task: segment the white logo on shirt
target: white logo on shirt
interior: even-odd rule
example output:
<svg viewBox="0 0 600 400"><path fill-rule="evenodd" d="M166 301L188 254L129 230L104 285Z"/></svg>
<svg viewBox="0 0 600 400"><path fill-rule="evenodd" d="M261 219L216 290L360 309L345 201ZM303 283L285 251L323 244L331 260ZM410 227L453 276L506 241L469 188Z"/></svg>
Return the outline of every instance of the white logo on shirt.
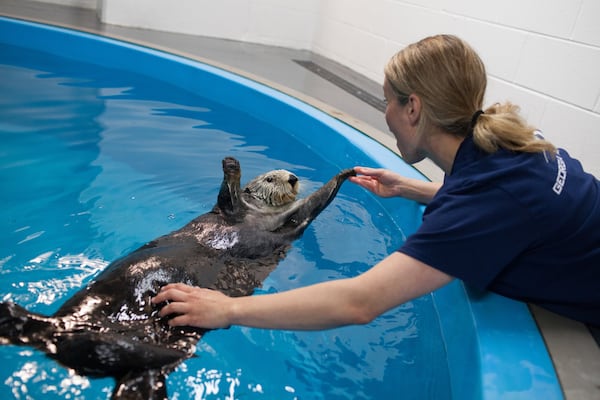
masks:
<svg viewBox="0 0 600 400"><path fill-rule="evenodd" d="M567 172L566 165L564 161L561 156L557 152L556 157L558 171L555 183L553 187L553 191L558 195L560 195L563 189L564 185L566 181Z"/></svg>

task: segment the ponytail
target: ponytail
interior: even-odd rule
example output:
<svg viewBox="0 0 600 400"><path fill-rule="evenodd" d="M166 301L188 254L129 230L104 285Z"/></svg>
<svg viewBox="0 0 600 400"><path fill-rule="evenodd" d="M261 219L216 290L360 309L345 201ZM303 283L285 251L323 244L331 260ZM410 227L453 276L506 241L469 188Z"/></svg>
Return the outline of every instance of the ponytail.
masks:
<svg viewBox="0 0 600 400"><path fill-rule="evenodd" d="M490 153L494 152L501 148L513 151L522 152L541 152L546 151L552 154L556 154L556 149L554 145L544 139L542 139L535 135L536 129L526 123L524 119L519 115L519 107L509 102L502 104L496 103L486 109L476 120L472 127L473 139L476 145L484 151Z"/></svg>

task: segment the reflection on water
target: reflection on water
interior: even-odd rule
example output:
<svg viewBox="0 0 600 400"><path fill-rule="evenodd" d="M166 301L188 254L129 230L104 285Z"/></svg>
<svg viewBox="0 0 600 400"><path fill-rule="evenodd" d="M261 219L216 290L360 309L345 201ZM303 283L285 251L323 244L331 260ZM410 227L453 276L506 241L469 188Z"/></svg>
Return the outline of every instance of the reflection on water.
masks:
<svg viewBox="0 0 600 400"><path fill-rule="evenodd" d="M2 186L2 207L0 211L0 299L15 301L32 311L50 314L101 271L108 263L156 237L176 229L213 207L221 180L221 158L230 155L240 159L244 182L267 170L283 168L295 172L301 179L301 197L311 192L340 170L289 134L265 122L164 83L152 82L134 74L109 71L88 65L76 64L41 53L5 47L0 48L0 182ZM407 399L448 398L449 388L445 355L430 297L425 297L386 314L369 325L318 332L283 332L235 327L207 334L198 345L198 357L189 359L168 377L169 392L172 399L329 399L402 397ZM365 270L399 246L406 235L377 203L361 189L347 183L332 204L316 219L259 291L275 292L330 279L349 277ZM110 379L90 379L73 374L34 350L2 345L0 355L4 361L0 369L0 399L52 398L89 399L109 398L115 383Z"/></svg>
<svg viewBox="0 0 600 400"><path fill-rule="evenodd" d="M58 372L59 368L55 367L49 370L45 370L43 365L37 362L33 361L26 363L10 377L6 379L4 383L10 390L15 399L31 399L37 397L31 396L37 392L30 389L33 387L42 387L42 392L44 396L77 400L86 400L86 392L90 387L90 379L77 375L73 371L69 371L66 377L59 376ZM19 354L24 357L32 357L32 351L24 351Z"/></svg>
<svg viewBox="0 0 600 400"><path fill-rule="evenodd" d="M190 394L189 398L200 399L206 399L212 396L224 397L227 400L234 400L236 397L236 390L240 384L239 376L241 375L241 371L237 371L237 375L233 376L229 373L224 374L220 371L202 369L190 374L185 380L189 395Z"/></svg>
<svg viewBox="0 0 600 400"><path fill-rule="evenodd" d="M19 304L30 303L50 305L60 298L61 294L82 288L86 282L106 267L109 262L102 260L92 260L83 255L67 256L59 257L56 263L48 261L54 253L48 252L34 258L27 264L22 267L24 271L35 271L36 280L13 282L13 292L4 297L4 301L11 301Z"/></svg>

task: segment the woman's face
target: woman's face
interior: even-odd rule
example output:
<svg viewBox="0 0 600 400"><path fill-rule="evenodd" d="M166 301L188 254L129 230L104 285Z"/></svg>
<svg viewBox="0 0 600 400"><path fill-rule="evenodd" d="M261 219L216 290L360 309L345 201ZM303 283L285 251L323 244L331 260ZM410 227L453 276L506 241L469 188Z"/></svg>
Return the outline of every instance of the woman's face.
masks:
<svg viewBox="0 0 600 400"><path fill-rule="evenodd" d="M396 139L396 145L402 156L405 161L411 164L421 161L425 156L420 153L419 146L419 139L417 133L417 129L418 116L413 113L417 113L421 110L416 109L413 95L409 96L408 103L402 104L386 78L383 87L384 95L387 104L385 114L385 118L389 129Z"/></svg>

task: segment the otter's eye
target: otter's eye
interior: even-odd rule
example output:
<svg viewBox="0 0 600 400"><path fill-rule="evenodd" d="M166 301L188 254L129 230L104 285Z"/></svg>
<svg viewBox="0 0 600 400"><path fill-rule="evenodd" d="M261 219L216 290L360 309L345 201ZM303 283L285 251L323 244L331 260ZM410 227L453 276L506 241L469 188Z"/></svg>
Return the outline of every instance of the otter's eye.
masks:
<svg viewBox="0 0 600 400"><path fill-rule="evenodd" d="M273 181L273 178L269 176L267 178L266 176L266 181L269 182L269 183Z"/></svg>

